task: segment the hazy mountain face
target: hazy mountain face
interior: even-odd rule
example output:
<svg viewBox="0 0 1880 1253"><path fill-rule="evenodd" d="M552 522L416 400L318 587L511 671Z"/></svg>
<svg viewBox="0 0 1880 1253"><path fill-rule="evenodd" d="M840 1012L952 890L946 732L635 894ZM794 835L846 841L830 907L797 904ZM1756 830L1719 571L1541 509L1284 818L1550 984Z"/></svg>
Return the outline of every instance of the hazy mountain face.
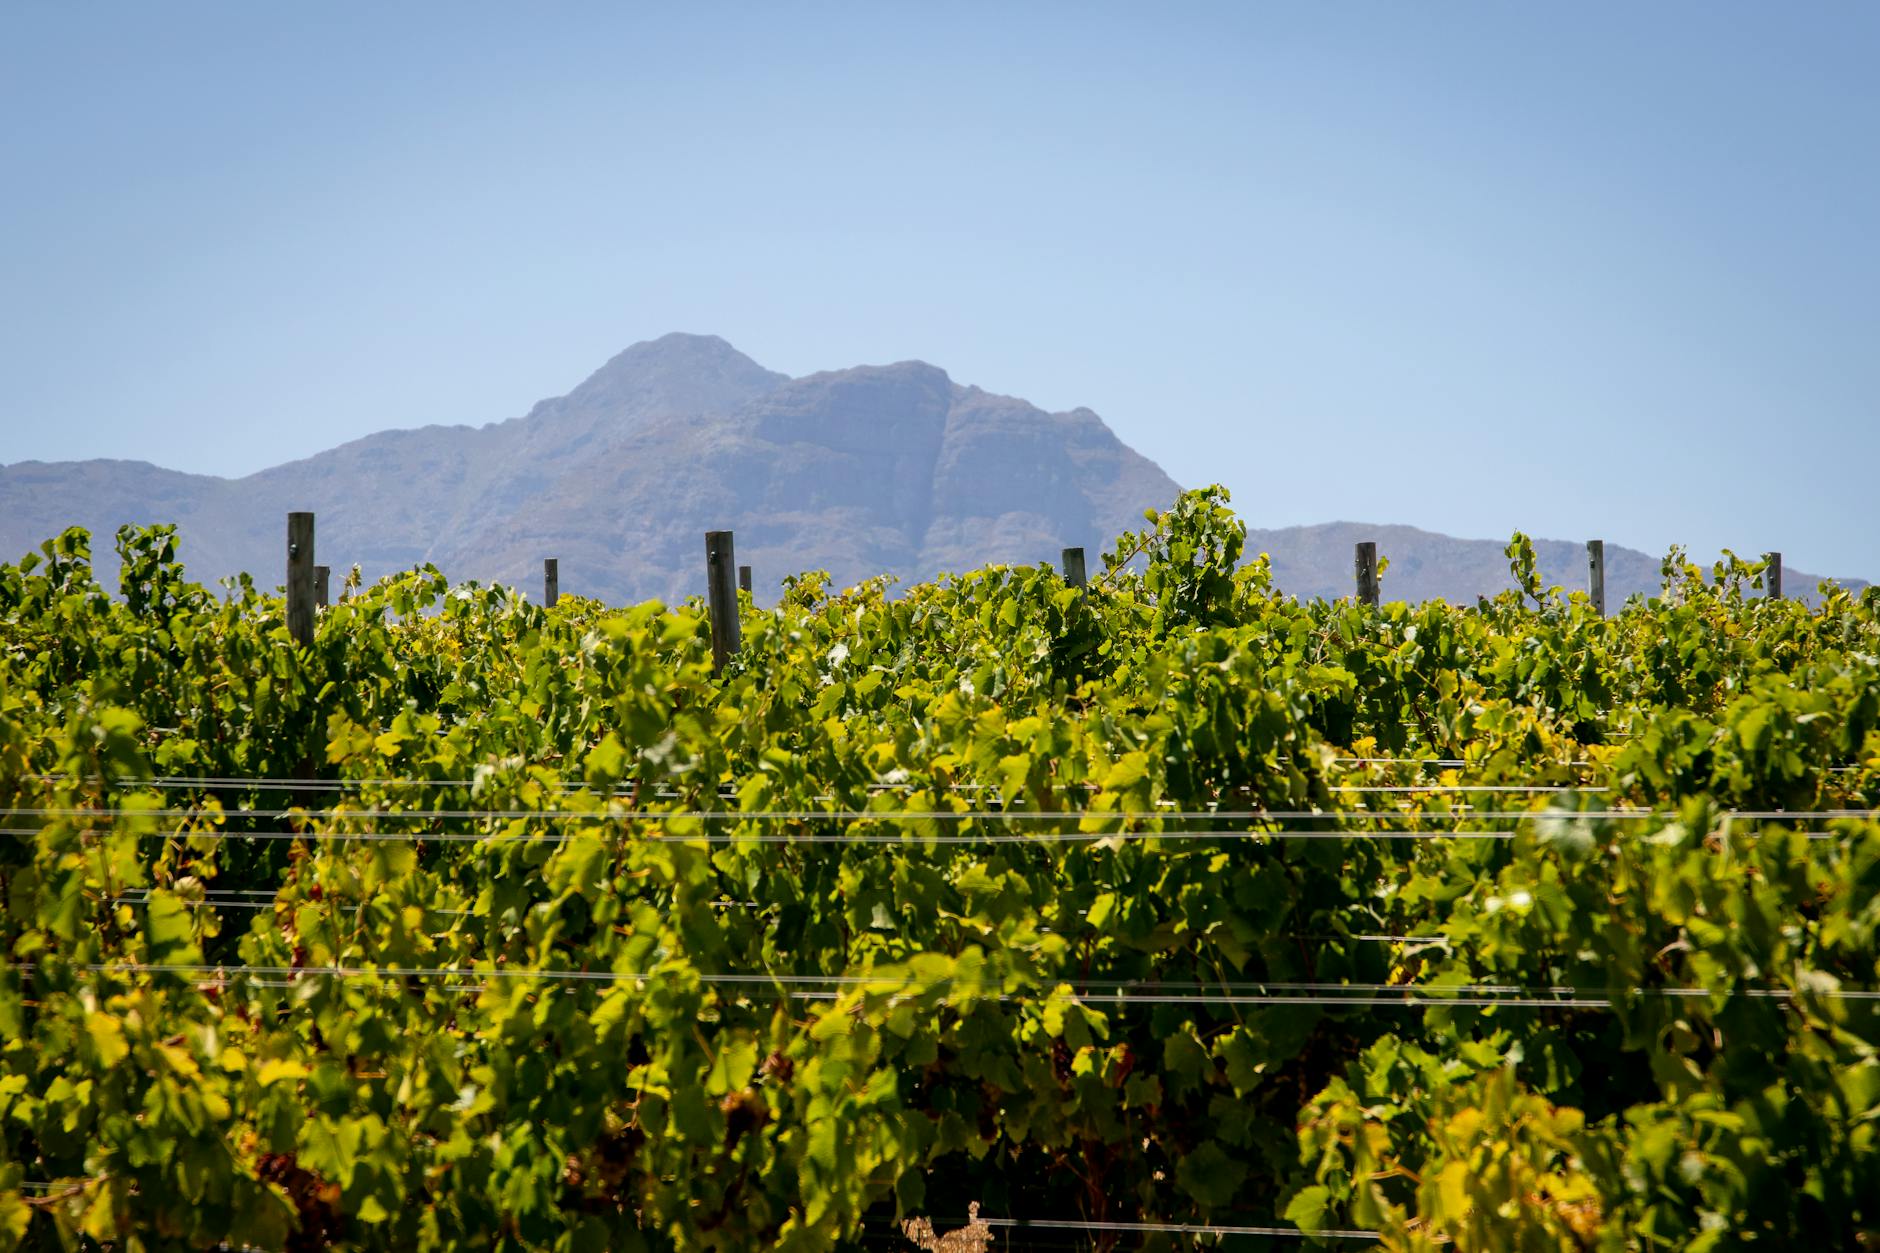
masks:
<svg viewBox="0 0 1880 1253"><path fill-rule="evenodd" d="M1144 508L1166 506L1180 490L1157 466L1125 445L1089 410L1050 414L1021 401L954 384L942 370L916 361L790 378L764 369L716 337L674 334L626 349L565 396L540 403L526 416L490 425L391 430L237 480L191 475L136 462L22 463L0 469L0 553L12 560L71 524L90 528L100 565L110 567L111 537L122 523L176 522L191 575L205 581L246 570L267 587L283 578L285 513L302 508L317 512L317 560L339 573L357 563L368 580L429 561L453 578L508 582L539 592L543 557L559 558L561 589L619 602L703 592L705 530L734 529L739 563L752 565L761 602L787 573L825 568L841 586L884 572L908 580L995 563L1054 562L1063 546L1085 546L1092 563L1119 531L1139 526ZM1459 540L1403 527L1339 524L1249 533L1248 553L1271 552L1279 587L1300 596L1350 594L1352 542L1373 538L1392 563L1383 583L1387 598L1468 600L1510 586L1501 542ZM1658 587L1658 559L1608 545L1608 602ZM1538 542L1543 574L1571 589L1585 585L1580 545ZM1789 572L1793 592L1813 588L1814 577Z"/></svg>
<svg viewBox="0 0 1880 1253"><path fill-rule="evenodd" d="M716 337L670 335L623 351L566 396L540 403L525 417L482 427L437 427L389 431L235 481L189 475L134 462L24 463L0 470L0 552L16 557L70 524L87 526L101 555L121 523L175 522L192 576L207 580L247 569L265 586L282 578L285 513L308 508L317 514L317 559L339 571L358 563L367 579L429 561L456 579L500 580L539 589L542 558L559 558L562 589L614 600L681 597L703 589L703 532L733 528L740 562L755 566L759 588L774 588L783 574L821 567L845 584L887 571L906 579L993 562L1052 561L1067 544L1096 550L1150 506L1166 505L1179 490L1155 465L1125 446L1089 411L1055 414L953 383L943 371L919 362L790 378L764 369Z"/></svg>

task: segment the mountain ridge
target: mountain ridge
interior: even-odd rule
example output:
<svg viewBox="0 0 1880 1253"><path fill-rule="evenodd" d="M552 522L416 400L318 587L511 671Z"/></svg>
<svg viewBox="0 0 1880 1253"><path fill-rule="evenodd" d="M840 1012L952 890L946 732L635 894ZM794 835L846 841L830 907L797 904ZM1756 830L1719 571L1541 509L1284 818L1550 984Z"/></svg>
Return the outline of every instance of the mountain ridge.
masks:
<svg viewBox="0 0 1880 1253"><path fill-rule="evenodd" d="M673 601L703 589L702 530L731 528L763 591L785 574L826 568L841 585L886 572L906 580L998 562L1052 561L1066 545L1100 552L1119 531L1139 525L1143 508L1167 506L1179 487L1085 406L1056 413L952 379L946 370L918 359L821 371L795 378L766 369L718 336L675 333L625 347L563 395L540 400L523 415L484 423L391 428L234 479L115 459L0 465L0 555L13 559L70 524L87 525L101 554L119 523L176 522L190 575L206 581L245 570L270 586L281 561L281 513L305 507L318 515L318 560L341 571L357 562L368 579L430 561L453 576L539 588L541 558L558 557L563 589L620 601L650 597ZM1247 552L1271 552L1277 586L1300 597L1349 595L1352 541L1368 537L1393 561L1383 583L1387 598L1464 600L1511 586L1500 541L1458 539L1413 527L1339 522L1249 532ZM1657 587L1659 559L1610 543L1607 550L1608 602ZM1568 587L1584 586L1582 547L1552 540L1535 542L1544 577ZM1789 572L1793 591L1812 590L1815 576Z"/></svg>

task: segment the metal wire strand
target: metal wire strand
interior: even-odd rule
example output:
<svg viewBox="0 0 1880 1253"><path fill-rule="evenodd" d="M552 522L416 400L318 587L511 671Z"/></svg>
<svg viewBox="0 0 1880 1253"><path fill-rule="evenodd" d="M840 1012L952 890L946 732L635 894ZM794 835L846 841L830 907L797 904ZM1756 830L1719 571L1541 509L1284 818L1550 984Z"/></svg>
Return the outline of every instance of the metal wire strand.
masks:
<svg viewBox="0 0 1880 1253"><path fill-rule="evenodd" d="M982 1215L979 1221L991 1227L1078 1231L1093 1233L1166 1234L1329 1239L1344 1240L1377 1240L1383 1238L1380 1232L1357 1229L1317 1229L1309 1231L1283 1227L1209 1224L1152 1223L1088 1220L1051 1219L989 1218Z"/></svg>
<svg viewBox="0 0 1880 1253"><path fill-rule="evenodd" d="M1581 988L1557 985L1325 983L1280 981L1199 983L1132 980L1066 980L1059 983L1080 999L1096 1002L1186 1005L1302 1005L1524 1007L1612 1008L1617 999L1635 996L1687 999L1742 996L1749 999L1792 1000L1799 994L1790 988L1635 987L1631 988ZM330 965L288 966L134 963L88 963L78 967L89 973L236 976L291 980L318 977L343 979L470 978L483 981L459 985L470 991L500 980L538 980L546 982L599 983L655 978L651 972L517 968L391 967ZM762 972L689 972L689 977L708 985L822 989L879 987L886 991L910 978L905 972L886 971L854 975L810 975ZM1836 988L1810 994L1829 1000L1880 1001L1880 990ZM1033 1005L1053 998L1054 991L1022 994L988 993L978 999ZM21 962L9 968L34 973L41 965ZM817 991L808 999L831 999L838 993Z"/></svg>
<svg viewBox="0 0 1880 1253"><path fill-rule="evenodd" d="M1280 840L1376 840L1399 841L1462 840L1510 840L1518 833L1512 830L1392 831L1298 830L1285 828L1273 830L1126 832L1061 832L934 834L809 833L789 834L738 833L642 834L630 838L631 843L731 845L976 845L1135 843L1159 840L1213 842ZM329 842L460 843L478 845L521 844L561 844L603 837L598 833L537 832L531 833L443 832L230 831L180 828L134 833L134 838L225 841L255 840ZM35 836L42 828L0 828L0 835Z"/></svg>
<svg viewBox="0 0 1880 1253"><path fill-rule="evenodd" d="M546 809L360 810L151 808L110 810L79 807L0 807L0 817L83 817L96 819L165 818L194 819L215 816L280 819L302 816L328 819L489 820L685 821L716 822L863 821L1067 821L1089 818L1133 820L1219 821L1441 819L1444 814L1402 810L1105 810L1101 809L1027 810L770 810ZM1646 821L1656 819L1676 821L1676 812L1657 810L1470 810L1467 816L1478 819ZM1722 810L1717 817L1775 821L1811 819L1877 819L1880 809L1841 809L1809 810Z"/></svg>
<svg viewBox="0 0 1880 1253"><path fill-rule="evenodd" d="M981 832L957 834L907 832L889 833L641 833L624 837L628 844L938 846L1129 844L1157 841L1180 842L1343 841L1508 841L1522 834L1514 829L1402 830L1314 830L1275 828L1271 829L1082 832L1071 831L1012 833ZM229 841L304 841L310 843L376 842L493 845L530 843L556 845L603 837L597 832L559 832L295 831L289 830L237 831L197 828L176 828L131 833L134 839ZM1817 841L1839 839L1839 833L1814 828L1787 832ZM47 828L0 828L0 835L34 837Z"/></svg>

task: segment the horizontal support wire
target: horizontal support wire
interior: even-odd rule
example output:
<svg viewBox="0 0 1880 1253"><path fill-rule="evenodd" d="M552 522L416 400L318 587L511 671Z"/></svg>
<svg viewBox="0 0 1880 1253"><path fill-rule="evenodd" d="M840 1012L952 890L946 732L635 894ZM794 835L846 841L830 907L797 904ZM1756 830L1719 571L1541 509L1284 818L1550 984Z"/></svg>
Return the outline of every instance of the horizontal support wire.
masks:
<svg viewBox="0 0 1880 1253"><path fill-rule="evenodd" d="M1594 794L1608 793L1613 789L1603 786L1559 785L1378 785L1358 784L1331 786L1325 790L1337 794L1360 793L1441 794L1513 793L1518 794L1549 794L1553 793Z"/></svg>
<svg viewBox="0 0 1880 1253"><path fill-rule="evenodd" d="M109 782L97 779L76 780L86 786L105 786L118 791L145 789L172 790L177 789L346 792L366 788L406 789L427 788L476 788L481 781L474 779L403 779L381 778L342 779L188 776L161 776L148 779L126 779ZM1528 785L1470 785L1452 784L1398 785L1400 791L1482 791L1497 788L1522 791L1607 791L1604 787L1551 783ZM1360 761L1378 765L1462 770L1472 763L1407 759L1332 759L1336 762ZM551 782L526 778L501 780L563 793L595 791L587 783L570 780ZM877 782L861 785L861 790L871 794L895 794L919 790L924 784ZM996 790L996 785L953 783L944 789L953 792L979 792ZM1064 781L1054 785L1065 790L1095 790L1099 785L1089 782ZM1822 766L1824 773L1842 774L1859 773L1863 766ZM38 782L66 782L65 775L32 775L23 777ZM1392 790L1381 785L1348 784L1341 787L1355 791ZM612 795L632 794L639 786L623 784L611 790ZM1594 768L1594 763L1568 762L1556 764L1563 769ZM654 795L677 795L657 786L649 791ZM720 791L735 795L735 787L722 784Z"/></svg>
<svg viewBox="0 0 1880 1253"><path fill-rule="evenodd" d="M277 893L271 890L210 890L203 901L175 894L171 897L184 903L229 908L273 908L278 902ZM1410 935L1358 933L1342 935L1326 934L1281 937L1316 942L1346 940L1373 942L1450 943L1453 938L1442 934ZM778 908L782 906L753 901L714 900L703 903L710 908ZM144 904L150 901L150 891L122 894L106 899L109 903ZM473 910L454 910L425 906L418 906L428 912L456 916L480 916ZM375 902L363 901L337 901L330 897L322 899L349 908L362 908ZM226 896L260 898L243 900L223 900ZM387 902L389 908L405 907Z"/></svg>
<svg viewBox="0 0 1880 1253"><path fill-rule="evenodd" d="M1334 1240L1379 1240L1382 1233L1359 1229L1304 1229L1292 1227L1165 1222L1132 1222L1105 1220L993 1217L980 1213L973 1217L929 1218L936 1229L947 1227L966 1228L973 1222L992 1228L1123 1234L1174 1234L1198 1236L1234 1236ZM893 1219L871 1219L871 1221L900 1230Z"/></svg>
<svg viewBox="0 0 1880 1253"><path fill-rule="evenodd" d="M1178 842L1255 842L1269 840L1372 840L1405 841L1460 840L1511 840L1518 833L1508 830L1422 831L1365 831L1283 829L1267 831L1059 832L936 834L757 834L704 833L633 836L629 842L646 844L918 846L928 844L947 846L1098 844L1103 842L1138 843L1160 840ZM604 837L597 833L536 832L526 833L451 832L227 831L216 829L170 829L131 833L135 839L206 840L220 842L245 840L326 842L459 843L477 845L528 844L563 844ZM0 835L32 836L47 828L0 828ZM1832 833L1811 833L1829 839Z"/></svg>
<svg viewBox="0 0 1880 1253"><path fill-rule="evenodd" d="M1120 1233L1279 1237L1284 1238L1354 1239L1378 1239L1381 1233L1358 1229L1305 1229L1272 1226L1106 1221L1101 1220L1005 1218L979 1215L974 1220L963 1218L931 1220L942 1226L966 1226L973 1220L989 1227ZM14 1187L37 1192L94 1187L107 1182L103 1177L61 1181L20 1180ZM217 1246L226 1250L232 1246Z"/></svg>
<svg viewBox="0 0 1880 1253"><path fill-rule="evenodd" d="M1393 830L1275 828L1238 830L1086 831L973 832L956 834L907 832L893 833L641 833L625 838L628 844L754 845L956 846L1128 844L1162 841L1174 843L1223 843L1279 841L1379 841L1402 842L1513 840L1523 833L1513 829ZM486 845L525 844L557 845L604 837L598 832L491 832L278 830L230 831L217 828L170 828L129 833L132 839L225 842L249 840L321 843L421 843ZM1818 842L1837 839L1842 833L1816 829L1783 831ZM0 836L33 837L53 828L48 827L2 827Z"/></svg>
<svg viewBox="0 0 1880 1253"><path fill-rule="evenodd" d="M1359 1229L1318 1229L1307 1231L1296 1228L1236 1225L1130 1222L1094 1220L996 1218L981 1216L978 1221L992 1227L1076 1231L1095 1233L1163 1234L1278 1237L1350 1240L1377 1240L1382 1238L1382 1233Z"/></svg>
<svg viewBox="0 0 1880 1253"><path fill-rule="evenodd" d="M484 780L473 778L369 777L353 778L272 776L214 776L158 775L146 779L126 778L107 780L98 776L75 776L58 771L21 776L36 782L72 782L117 788L253 788L259 790L329 790L368 787L474 787ZM1377 757L1334 757L1326 759L1334 765L1432 769L1455 771L1485 764L1457 758ZM493 774L485 778L580 792L589 786L574 780L546 781L513 774ZM880 780L863 785L864 790L886 792L913 790L920 786L911 782ZM1585 759L1574 759L1539 764L1558 769L1596 769L1605 764ZM993 790L994 784L955 783L948 790L965 791ZM1829 773L1855 773L1864 768L1858 765L1822 766ZM1065 788L1090 789L1099 786L1093 782L1068 781L1058 785ZM617 792L631 791L639 782L628 780L615 787ZM1311 758L1286 758L1286 762L1311 762ZM1548 784L1535 787L1563 788L1570 785ZM1432 788L1467 785L1427 785ZM525 771L538 767L520 767Z"/></svg>
<svg viewBox="0 0 1880 1253"><path fill-rule="evenodd" d="M277 902L273 900L235 900L209 899L198 901L183 899L182 903L221 910L253 910L258 911L275 909ZM451 917L479 917L474 910L444 909L428 906L416 906L428 914ZM149 897L119 897L113 903L147 904Z"/></svg>
<svg viewBox="0 0 1880 1253"><path fill-rule="evenodd" d="M107 780L100 776L75 776L58 771L22 776L38 782L76 782L120 788L151 787L255 787L268 789L307 788L344 788L370 786L401 787L474 787L481 781L476 778L383 777L336 778L328 777L155 775L147 779L125 778ZM1328 759L1335 765L1372 765L1460 770L1475 764L1461 759L1439 759L1371 757L1336 757ZM542 781L522 775L493 773L485 779L513 780L543 786L583 790L587 784L572 780ZM905 781L878 780L862 786L887 791L912 789L920 785ZM1599 764L1584 759L1542 764L1563 768L1594 768ZM952 784L955 790L989 790L994 784ZM1069 781L1060 786L1075 788L1096 788L1098 783ZM624 779L616 788L629 791L639 782ZM1287 762L1308 762L1312 759L1287 758ZM519 767L523 772L538 767Z"/></svg>
<svg viewBox="0 0 1880 1253"><path fill-rule="evenodd" d="M1451 1006L1539 1008L1550 1007L1612 1009L1617 1000L1632 997L1677 999L1732 998L1790 1001L1798 995L1793 989L1677 987L1593 988L1491 984L1407 984L1220 981L1215 983L1080 979L1059 981L1076 999L1097 1003L1200 1005L1304 1005L1435 1008ZM553 969L341 966L337 965L282 966L139 963L86 963L77 968L98 974L161 974L291 980L322 978L380 980L422 978L471 980L455 990L480 990L500 980L609 984L658 978L657 973ZM905 994L906 974L821 975L692 972L680 975L708 985L816 989L802 999L837 999L841 993L823 989L873 989L886 994ZM1036 1004L1052 1000L1056 991L974 994L973 998L1015 1004ZM1880 990L1835 988L1809 993L1825 1000L1880 1001ZM41 964L19 963L2 969L36 972Z"/></svg>
<svg viewBox="0 0 1880 1253"><path fill-rule="evenodd" d="M638 835L626 841L631 844L928 846L1077 845L1111 842L1122 844L1168 841L1178 843L1221 843L1279 841L1377 841L1408 842L1512 840L1521 833L1510 830L1394 831L1276 829L1263 831L1061 832L938 834L734 834ZM210 829L175 829L132 833L132 838L223 842L249 840L324 843L452 843L476 845L532 844L559 845L603 837L595 833L356 832L290 831L233 832ZM1817 842L1839 838L1834 831L1804 830L1785 832ZM46 828L0 828L0 835L33 836Z"/></svg>
<svg viewBox="0 0 1880 1253"><path fill-rule="evenodd" d="M112 809L20 806L0 809L0 817L78 817L100 819L158 818L195 819L219 817L419 820L532 819L657 822L679 820L719 822L840 821L984 821L1039 822L1093 819L1143 821L1383 820L1409 818L1443 818L1444 813L1403 810L1109 810L1099 809L1029 810L801 810L517 809L385 810L369 807L356 810L155 808L145 809ZM1644 821L1654 819L1678 820L1677 812L1665 810L1484 810L1464 805L1455 808L1476 819ZM1877 819L1880 808L1807 810L1720 810L1716 817L1776 821L1811 819Z"/></svg>
<svg viewBox="0 0 1880 1253"><path fill-rule="evenodd" d="M244 895L265 899L226 899L212 894L201 900L173 894L171 898L189 904L225 909L273 909L280 903L274 892L257 892ZM484 917L473 910L461 909L446 909L429 906L414 906L427 912L443 916ZM108 899L110 904L148 904L151 898L147 892L142 894L119 895ZM768 908L753 901L719 901L705 902L709 908ZM347 908L362 908L370 902L346 902ZM1369 937L1351 936L1352 939L1380 939L1384 937ZM413 906L388 903L394 908L405 908Z"/></svg>
<svg viewBox="0 0 1880 1253"><path fill-rule="evenodd" d="M18 806L0 809L0 816L193 818L216 815L279 819L294 817L395 817L422 818L663 819L796 821L893 819L1041 821L1093 817L1145 820L1307 818L1388 817L1416 812L1405 810L1329 810L1175 809L1116 810L1081 808L1053 810L999 809L798 809L782 810L602 808L590 809L383 809L375 807L316 809L303 806L271 809L255 808L154 807L138 809L73 806ZM1506 811L1515 816L1653 817L1664 811L1638 810L1569 811L1531 810ZM1865 816L1864 811L1835 811L1838 816ZM1482 813L1466 803L1454 809ZM1782 811L1806 817L1811 811ZM1830 811L1813 811L1818 816Z"/></svg>
<svg viewBox="0 0 1880 1253"><path fill-rule="evenodd" d="M582 788L588 785L578 778L560 778L559 772L572 766L579 770L579 759L564 756L546 760L481 763L470 776L436 776L233 775L156 774L143 778L46 770L21 777L42 781L71 781L118 786L223 786L318 787L398 786L407 787L469 787L487 781L520 781L548 787ZM1409 752L1393 755L1320 755L1316 753L1280 754L1270 759L1272 763L1456 771L1487 766L1494 760L1492 753L1481 757L1427 756ZM1611 768L1613 761L1579 757L1548 760L1544 756L1527 761L1530 768L1593 770ZM882 790L906 789L920 786L907 778L879 777L862 786ZM615 785L622 790L645 785L666 786L667 781L626 776ZM1067 781L1061 786L1088 789L1101 786L1093 780ZM1857 763L1821 766L1825 770L1854 771L1863 768ZM959 783L952 785L962 790L991 789L995 784ZM1405 727L1418 730L1420 723L1405 722ZM535 772L545 772L556 777L542 778ZM736 787L735 780L723 786Z"/></svg>

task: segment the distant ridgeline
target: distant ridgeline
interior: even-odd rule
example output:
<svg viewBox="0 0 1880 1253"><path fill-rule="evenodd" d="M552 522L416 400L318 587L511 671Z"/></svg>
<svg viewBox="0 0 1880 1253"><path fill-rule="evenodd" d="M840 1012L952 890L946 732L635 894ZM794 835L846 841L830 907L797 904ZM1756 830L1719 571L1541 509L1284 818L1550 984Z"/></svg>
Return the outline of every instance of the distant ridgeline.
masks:
<svg viewBox="0 0 1880 1253"><path fill-rule="evenodd" d="M206 582L244 570L269 587L282 578L284 512L303 509L318 514L320 560L340 573L358 564L367 580L429 562L453 577L539 588L543 558L559 559L562 589L617 602L654 598L672 601L704 592L702 533L731 528L761 598L787 574L821 568L841 587L885 572L906 581L998 563L1047 562L1072 545L1096 555L1151 508L1167 508L1180 489L1158 466L1126 445L1089 409L1058 413L952 382L944 371L918 361L791 377L766 370L717 337L674 334L624 350L571 392L504 423L388 431L237 480L193 475L132 461L26 462L0 468L0 558L15 558L74 524L91 530L99 553L122 524L176 523L191 577ZM1353 543L1373 539L1387 562L1384 598L1467 602L1512 587L1501 541L1467 541L1405 527L1337 523L1248 533L1247 553L1271 553L1277 586L1303 598L1351 594ZM1609 603L1660 587L1660 559L1612 546L1606 560ZM1582 545L1540 540L1535 546L1543 580L1575 590L1586 586ZM1789 594L1811 597L1817 577L1789 570Z"/></svg>

